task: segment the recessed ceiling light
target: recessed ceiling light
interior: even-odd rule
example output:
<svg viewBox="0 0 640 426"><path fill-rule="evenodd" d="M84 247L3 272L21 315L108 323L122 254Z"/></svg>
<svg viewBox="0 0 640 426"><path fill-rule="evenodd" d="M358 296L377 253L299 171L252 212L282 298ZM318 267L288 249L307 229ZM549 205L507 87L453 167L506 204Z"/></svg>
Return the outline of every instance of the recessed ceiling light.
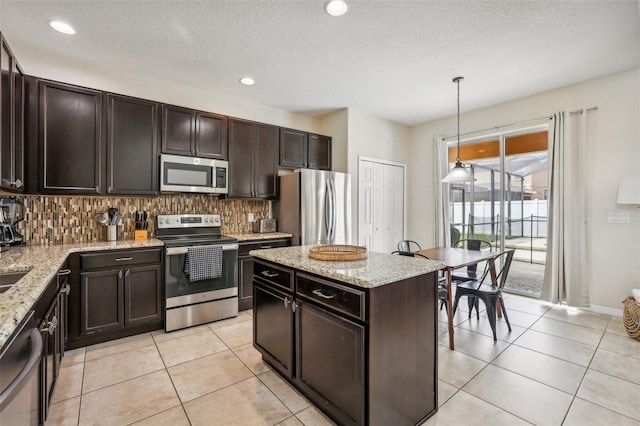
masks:
<svg viewBox="0 0 640 426"><path fill-rule="evenodd" d="M345 1L341 0L330 0L325 5L325 10L329 15L334 16L341 16L345 14L348 10L348 6Z"/></svg>
<svg viewBox="0 0 640 426"><path fill-rule="evenodd" d="M251 78L249 77L244 77L239 80L241 84L249 86L254 85L255 81Z"/></svg>
<svg viewBox="0 0 640 426"><path fill-rule="evenodd" d="M57 21L51 21L49 24L53 29L61 33L69 35L74 35L76 32L71 26L63 22Z"/></svg>

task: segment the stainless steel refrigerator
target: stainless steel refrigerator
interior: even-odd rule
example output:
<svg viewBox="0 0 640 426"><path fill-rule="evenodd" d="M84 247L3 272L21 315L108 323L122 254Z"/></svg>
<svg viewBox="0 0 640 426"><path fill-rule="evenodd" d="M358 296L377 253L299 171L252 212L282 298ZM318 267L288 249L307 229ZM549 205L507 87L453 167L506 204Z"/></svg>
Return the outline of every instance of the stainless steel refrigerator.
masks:
<svg viewBox="0 0 640 426"><path fill-rule="evenodd" d="M291 174L280 176L280 200L274 203L274 214L278 221L278 231L293 234L292 245L343 244L351 244L352 239L351 230L351 175L343 173L308 169L300 169Z"/></svg>

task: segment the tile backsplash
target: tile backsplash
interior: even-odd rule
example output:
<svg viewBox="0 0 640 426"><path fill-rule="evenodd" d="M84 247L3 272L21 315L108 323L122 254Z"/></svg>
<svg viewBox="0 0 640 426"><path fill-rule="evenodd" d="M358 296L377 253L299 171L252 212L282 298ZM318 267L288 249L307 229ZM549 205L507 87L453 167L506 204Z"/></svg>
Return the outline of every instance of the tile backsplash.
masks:
<svg viewBox="0 0 640 426"><path fill-rule="evenodd" d="M95 213L106 212L109 207L118 208L123 217L123 224L117 227L118 240L133 239L135 211L149 211L149 237L155 237L155 219L157 214L179 214L196 213L219 214L222 220L222 232L233 233L251 232L251 223L247 221L247 213L253 213L256 219L269 217L270 207L269 201L257 200L228 200L206 195L171 194L154 197L119 197L20 195L15 197L25 204L25 220L17 224L17 229L23 236L28 245L43 245L65 243L78 243L105 240L105 227L94 220ZM13 195L5 193L1 196Z"/></svg>

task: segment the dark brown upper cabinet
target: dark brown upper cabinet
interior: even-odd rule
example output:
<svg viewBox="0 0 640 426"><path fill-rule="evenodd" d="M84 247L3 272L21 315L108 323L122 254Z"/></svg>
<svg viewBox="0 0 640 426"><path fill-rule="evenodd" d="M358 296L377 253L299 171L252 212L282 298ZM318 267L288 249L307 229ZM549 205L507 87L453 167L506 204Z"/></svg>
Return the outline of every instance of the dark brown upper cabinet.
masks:
<svg viewBox="0 0 640 426"><path fill-rule="evenodd" d="M158 164L159 104L150 101L111 94L107 94L107 147L106 164L107 194L121 194L154 195L158 193Z"/></svg>
<svg viewBox="0 0 640 426"><path fill-rule="evenodd" d="M306 168L307 155L306 155L308 136L306 132L291 129L281 128L280 131L280 155L279 166L286 168Z"/></svg>
<svg viewBox="0 0 640 426"><path fill-rule="evenodd" d="M224 116L170 105L162 105L162 153L192 156L227 160L227 132L228 118Z"/></svg>
<svg viewBox="0 0 640 426"><path fill-rule="evenodd" d="M24 123L24 76L12 51L0 32L0 159L0 188L15 192L23 192L25 179L24 174L24 139L23 135Z"/></svg>
<svg viewBox="0 0 640 426"><path fill-rule="evenodd" d="M232 118L229 125L229 197L236 198L256 198L273 199L277 198L277 182L279 134L279 128L275 126Z"/></svg>
<svg viewBox="0 0 640 426"><path fill-rule="evenodd" d="M280 150L279 163L279 167L292 169L305 168L331 170L331 137L312 134L297 130L281 128L279 146Z"/></svg>
<svg viewBox="0 0 640 426"><path fill-rule="evenodd" d="M307 156L307 168L325 170L331 170L331 147L332 141L331 137L314 134L309 134L308 139Z"/></svg>
<svg viewBox="0 0 640 426"><path fill-rule="evenodd" d="M100 194L104 189L101 184L103 140L102 133L102 104L103 94L99 91L50 81L40 80L39 85L39 115L38 138L39 192L44 193L85 194Z"/></svg>

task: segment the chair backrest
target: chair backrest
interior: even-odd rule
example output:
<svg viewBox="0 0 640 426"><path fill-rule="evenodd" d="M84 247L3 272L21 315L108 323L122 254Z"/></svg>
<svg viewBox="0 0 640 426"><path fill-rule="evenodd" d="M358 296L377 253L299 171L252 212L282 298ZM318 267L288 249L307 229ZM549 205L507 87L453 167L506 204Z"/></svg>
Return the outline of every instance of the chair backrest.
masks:
<svg viewBox="0 0 640 426"><path fill-rule="evenodd" d="M399 252L411 252L417 250L421 250L421 246L415 241L411 240L401 240L398 244L397 248Z"/></svg>
<svg viewBox="0 0 640 426"><path fill-rule="evenodd" d="M499 272L496 273L496 278L490 283L494 286L496 286L501 290L503 289L506 283L510 266L516 249L508 249L498 256L492 259L488 262L482 277L478 282L483 283L486 277L490 274L491 266L495 264L499 259L503 259L502 267Z"/></svg>
<svg viewBox="0 0 640 426"><path fill-rule="evenodd" d="M460 231L452 224L450 224L450 242L452 247L455 247L455 245L460 239Z"/></svg>
<svg viewBox="0 0 640 426"><path fill-rule="evenodd" d="M456 242L453 246L455 248L461 247L470 250L481 251L488 248L490 252L493 251L493 245L488 241L480 239L461 239ZM467 271L474 273L477 271L477 264L467 266Z"/></svg>

